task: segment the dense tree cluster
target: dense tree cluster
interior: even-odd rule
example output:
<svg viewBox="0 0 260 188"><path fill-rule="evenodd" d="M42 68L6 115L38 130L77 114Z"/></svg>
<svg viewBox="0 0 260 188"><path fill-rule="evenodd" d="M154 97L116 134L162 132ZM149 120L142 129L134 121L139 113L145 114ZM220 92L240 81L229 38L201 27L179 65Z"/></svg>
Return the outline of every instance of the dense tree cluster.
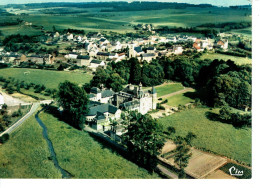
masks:
<svg viewBox="0 0 260 188"><path fill-rule="evenodd" d="M251 113L247 113L235 112L230 107L226 106L225 106L223 107L222 107L219 113L220 115L220 117L224 122L232 124L234 127L238 128L247 127L251 127L251 123L252 121L251 117Z"/></svg>
<svg viewBox="0 0 260 188"><path fill-rule="evenodd" d="M53 54L53 53L57 54L58 53L58 49L56 48L47 48L40 45L39 44L41 37L42 36L34 36L22 35L19 34L15 35L10 35L6 37L5 38L3 41L4 49L9 52L18 52L26 54L30 53L43 54Z"/></svg>
<svg viewBox="0 0 260 188"><path fill-rule="evenodd" d="M161 135L162 135L162 126L148 114L144 115L133 111L128 114L128 115L123 117L124 123L127 127L127 132L123 135L123 139L126 144L129 153L132 159L136 161L139 164L143 166L152 171L156 168L157 164L157 157L160 153L160 151L164 144L164 140Z"/></svg>
<svg viewBox="0 0 260 188"><path fill-rule="evenodd" d="M198 27L216 28L221 28L221 30L222 32L227 31L229 31L233 29L240 29L247 28L252 26L252 23L250 22L227 22L223 23L208 23L197 26Z"/></svg>
<svg viewBox="0 0 260 188"><path fill-rule="evenodd" d="M232 61L215 60L212 62L209 60L192 59L183 57L177 58L173 60L164 57L158 60L154 60L149 64L145 62L142 67L137 59L132 58L128 60L116 63L110 63L107 67L107 69L98 69L93 78L88 88L95 86L99 87L101 84L105 84L105 86L111 88L115 91L119 91L122 90L124 84L138 84L142 82L144 86L160 85L165 79L182 82L184 86L192 86L203 92L201 100L212 106L217 106L228 105L235 108L242 109L246 107L251 107L251 66L247 65L241 66L237 65Z"/></svg>
<svg viewBox="0 0 260 188"><path fill-rule="evenodd" d="M235 108L243 109L246 107L251 107L251 100L252 96L251 86L252 78L251 74L252 70L251 71L251 66L247 65L241 66L236 65L233 61L229 60L225 62L226 61L220 60L215 60L207 66L204 66L201 70L197 82L197 86L205 89L206 99L209 105L213 106L217 106L228 105Z"/></svg>
<svg viewBox="0 0 260 188"><path fill-rule="evenodd" d="M59 104L63 109L63 116L68 123L74 127L80 129L82 129L85 122L85 118L87 114L88 110L87 103L88 105L88 99L84 89L83 89L75 84L68 81L64 81L66 82L60 83L59 88L57 95L57 100Z"/></svg>
<svg viewBox="0 0 260 188"><path fill-rule="evenodd" d="M163 83L164 75L163 69L161 65L156 60L151 62L149 64L145 62L142 67L138 60L134 58L130 58L132 59L122 61L117 63L111 62L113 63L108 64L107 68L106 69L98 68L91 82L91 86L100 86L100 84L105 84L106 87L111 88L115 91L119 91L123 89L123 85L130 83L133 84L139 84L141 81L144 86L149 86L158 85L162 83Z"/></svg>
<svg viewBox="0 0 260 188"><path fill-rule="evenodd" d="M195 33L204 34L205 37L215 38L217 36L218 32L217 30L211 28L203 29L196 27L173 27L169 28L168 26L162 26L154 30L156 31L156 32L164 34L165 33L184 33L182 32Z"/></svg>

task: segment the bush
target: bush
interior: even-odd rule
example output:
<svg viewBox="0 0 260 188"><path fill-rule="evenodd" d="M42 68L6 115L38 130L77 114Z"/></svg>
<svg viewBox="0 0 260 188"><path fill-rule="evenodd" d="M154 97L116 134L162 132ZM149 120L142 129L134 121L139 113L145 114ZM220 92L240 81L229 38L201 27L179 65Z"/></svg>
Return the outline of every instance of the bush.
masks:
<svg viewBox="0 0 260 188"><path fill-rule="evenodd" d="M219 112L219 115L220 119L224 120L226 122L231 124L235 127L238 128L247 127L251 127L251 121L252 121L251 117L251 113L242 114L238 112L232 112L232 109L226 106L223 106Z"/></svg>
<svg viewBox="0 0 260 188"><path fill-rule="evenodd" d="M176 131L174 127L168 127L167 130L170 134L174 134Z"/></svg>
<svg viewBox="0 0 260 188"><path fill-rule="evenodd" d="M17 111L15 112L13 112L11 116L14 117L18 117L19 115Z"/></svg>
<svg viewBox="0 0 260 188"><path fill-rule="evenodd" d="M165 110L165 107L163 106L159 103L158 102L156 108L158 109Z"/></svg>
<svg viewBox="0 0 260 188"><path fill-rule="evenodd" d="M179 179L185 179L186 178L186 174L184 170L185 169L181 169L180 171L179 169L178 175Z"/></svg>
<svg viewBox="0 0 260 188"><path fill-rule="evenodd" d="M5 134L1 136L0 139L0 143L4 144L5 143L9 140L9 134Z"/></svg>
<svg viewBox="0 0 260 188"><path fill-rule="evenodd" d="M165 99L165 100L160 103L160 104L164 104L168 102L168 99Z"/></svg>
<svg viewBox="0 0 260 188"><path fill-rule="evenodd" d="M64 69L63 65L61 63L57 69L59 71L63 71Z"/></svg>

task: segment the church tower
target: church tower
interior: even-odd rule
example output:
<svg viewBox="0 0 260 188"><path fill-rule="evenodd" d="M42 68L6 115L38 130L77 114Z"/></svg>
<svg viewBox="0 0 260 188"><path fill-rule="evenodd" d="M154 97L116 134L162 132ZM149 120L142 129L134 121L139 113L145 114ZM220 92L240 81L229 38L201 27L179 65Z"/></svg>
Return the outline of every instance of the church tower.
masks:
<svg viewBox="0 0 260 188"><path fill-rule="evenodd" d="M153 110L156 109L157 105L157 93L155 88L154 87L153 85L151 92L152 100L152 108Z"/></svg>

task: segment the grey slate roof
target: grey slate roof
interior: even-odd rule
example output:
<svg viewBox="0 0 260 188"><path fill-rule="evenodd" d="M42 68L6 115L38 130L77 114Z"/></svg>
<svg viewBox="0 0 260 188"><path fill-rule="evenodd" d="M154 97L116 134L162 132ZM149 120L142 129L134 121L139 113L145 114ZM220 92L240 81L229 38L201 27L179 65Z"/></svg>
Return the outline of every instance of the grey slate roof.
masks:
<svg viewBox="0 0 260 188"><path fill-rule="evenodd" d="M109 56L110 54L111 53L103 52L98 52L97 55L105 56Z"/></svg>
<svg viewBox="0 0 260 188"><path fill-rule="evenodd" d="M77 59L84 59L89 60L90 58L90 56L84 56L81 55L77 56Z"/></svg>
<svg viewBox="0 0 260 188"><path fill-rule="evenodd" d="M90 91L90 92L95 94L100 93L100 89L96 87L92 87Z"/></svg>
<svg viewBox="0 0 260 188"><path fill-rule="evenodd" d="M95 60L95 59L90 62L96 64L101 64L102 61L98 60Z"/></svg>
<svg viewBox="0 0 260 188"><path fill-rule="evenodd" d="M154 57L156 55L153 53L147 53L143 54L143 57Z"/></svg>
<svg viewBox="0 0 260 188"><path fill-rule="evenodd" d="M138 53L142 52L142 51L141 47L135 47L134 50Z"/></svg>
<svg viewBox="0 0 260 188"><path fill-rule="evenodd" d="M147 50L154 50L156 48L152 47L148 47Z"/></svg>
<svg viewBox="0 0 260 188"><path fill-rule="evenodd" d="M88 97L91 98L95 97L95 95L93 94L88 94Z"/></svg>
<svg viewBox="0 0 260 188"><path fill-rule="evenodd" d="M136 100L132 101L126 102L120 105L122 108L126 109L130 109L134 108L139 107L140 103L139 101Z"/></svg>
<svg viewBox="0 0 260 188"><path fill-rule="evenodd" d="M101 91L101 94L102 98L106 98L107 97L113 96L115 92L111 90L103 90L105 91Z"/></svg>
<svg viewBox="0 0 260 188"><path fill-rule="evenodd" d="M94 116L98 114L98 113L102 113L103 114L107 112L112 113L110 114L115 114L118 109L117 107L107 103L108 104L103 104L96 106L90 107L88 114L90 116Z"/></svg>

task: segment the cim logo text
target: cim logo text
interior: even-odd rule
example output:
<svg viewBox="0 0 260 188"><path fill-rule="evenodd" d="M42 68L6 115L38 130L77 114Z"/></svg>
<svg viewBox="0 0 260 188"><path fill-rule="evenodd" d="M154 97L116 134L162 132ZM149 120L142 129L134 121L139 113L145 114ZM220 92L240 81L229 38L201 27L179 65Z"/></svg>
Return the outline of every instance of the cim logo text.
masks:
<svg viewBox="0 0 260 188"><path fill-rule="evenodd" d="M233 166L229 169L230 175L235 176L243 176L243 170L240 171L240 170Z"/></svg>

